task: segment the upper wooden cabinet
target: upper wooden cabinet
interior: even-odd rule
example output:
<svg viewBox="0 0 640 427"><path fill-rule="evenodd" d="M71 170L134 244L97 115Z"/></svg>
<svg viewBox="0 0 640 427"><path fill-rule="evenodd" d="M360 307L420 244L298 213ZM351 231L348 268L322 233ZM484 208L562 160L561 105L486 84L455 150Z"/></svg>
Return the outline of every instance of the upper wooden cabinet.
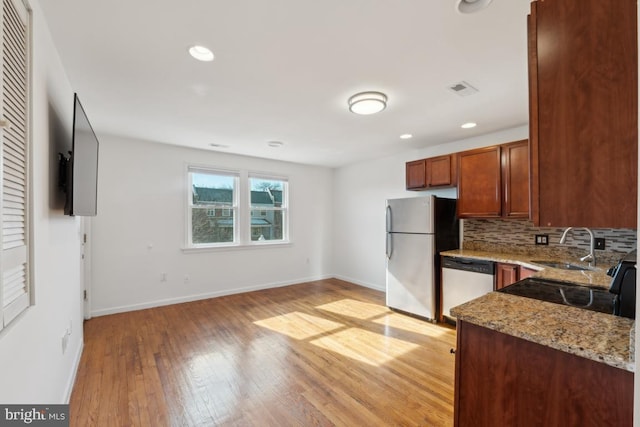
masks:
<svg viewBox="0 0 640 427"><path fill-rule="evenodd" d="M462 218L477 217L500 217L502 212L501 179L501 153L499 145L462 152L458 154L459 173L458 178L458 201L457 205L458 217Z"/></svg>
<svg viewBox="0 0 640 427"><path fill-rule="evenodd" d="M456 162L457 158L455 154L453 155L448 155L419 160L406 163L406 186L407 190L423 190L431 188L455 186L457 173Z"/></svg>
<svg viewBox="0 0 640 427"><path fill-rule="evenodd" d="M607 228L636 228L638 136L637 39L637 0L623 0L605 2L598 0L547 0L533 2L528 20L531 166L532 176L532 218L535 224L542 226L579 226Z"/></svg>
<svg viewBox="0 0 640 427"><path fill-rule="evenodd" d="M426 158L421 160L413 161L406 163L406 190L419 190L426 189L427 185L426 168Z"/></svg>
<svg viewBox="0 0 640 427"><path fill-rule="evenodd" d="M448 155L430 158L426 160L427 184L428 187L450 187L456 185L457 171L456 164L457 166L457 156L455 155Z"/></svg>
<svg viewBox="0 0 640 427"><path fill-rule="evenodd" d="M458 154L458 218L529 218L529 173L528 140L523 140L507 144L477 149L464 152Z"/></svg>

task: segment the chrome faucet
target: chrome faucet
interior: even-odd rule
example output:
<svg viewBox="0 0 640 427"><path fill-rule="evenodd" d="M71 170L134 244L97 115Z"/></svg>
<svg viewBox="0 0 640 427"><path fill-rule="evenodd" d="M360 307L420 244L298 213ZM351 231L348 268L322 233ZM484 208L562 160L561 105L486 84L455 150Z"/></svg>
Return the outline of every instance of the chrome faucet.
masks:
<svg viewBox="0 0 640 427"><path fill-rule="evenodd" d="M587 261L589 266L596 266L596 261L594 249L595 247L595 240L593 232L589 228L581 227L589 233L590 237L590 250L589 254L585 255L584 257L580 258L580 261L584 262ZM568 233L574 228L573 227L569 227L564 230L559 242L561 244L565 244Z"/></svg>

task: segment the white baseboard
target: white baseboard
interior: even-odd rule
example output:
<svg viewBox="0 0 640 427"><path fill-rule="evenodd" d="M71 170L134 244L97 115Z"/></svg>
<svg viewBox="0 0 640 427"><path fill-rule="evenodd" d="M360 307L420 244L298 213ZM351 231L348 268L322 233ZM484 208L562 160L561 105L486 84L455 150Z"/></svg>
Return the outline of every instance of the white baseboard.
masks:
<svg viewBox="0 0 640 427"><path fill-rule="evenodd" d="M91 313L92 317L97 317L106 315L145 309L175 304L200 300L253 291L286 286L313 281L327 279L335 276L330 275L318 276L287 281L269 283L246 287L223 290L199 294L182 296L178 297L152 301L148 302L94 310Z"/></svg>
<svg viewBox="0 0 640 427"><path fill-rule="evenodd" d="M64 402L65 404L69 404L75 381L78 371L81 359L83 352L84 345L83 341L81 341L73 361L73 368L70 376L67 382L65 391Z"/></svg>
<svg viewBox="0 0 640 427"><path fill-rule="evenodd" d="M386 291L386 286L384 285L382 286L365 282L352 278L344 276L338 275L334 275L335 278L338 279L359 285L360 286L366 287L372 289L384 292Z"/></svg>

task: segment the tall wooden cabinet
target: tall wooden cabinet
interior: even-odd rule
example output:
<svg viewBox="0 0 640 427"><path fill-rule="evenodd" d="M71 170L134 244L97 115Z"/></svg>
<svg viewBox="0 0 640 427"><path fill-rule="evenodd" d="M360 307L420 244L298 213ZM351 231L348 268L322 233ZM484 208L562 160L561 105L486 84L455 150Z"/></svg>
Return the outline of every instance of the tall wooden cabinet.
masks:
<svg viewBox="0 0 640 427"><path fill-rule="evenodd" d="M527 140L523 140L501 146L501 164L503 188L502 211L502 216L506 218L528 218L530 213L529 158L529 145Z"/></svg>
<svg viewBox="0 0 640 427"><path fill-rule="evenodd" d="M458 217L463 218L529 218L529 149L527 140L523 140L498 146L487 147L463 152L458 154Z"/></svg>
<svg viewBox="0 0 640 427"><path fill-rule="evenodd" d="M546 0L532 2L528 23L529 42L530 130L532 182L532 220L540 226L575 226L625 228L636 228L638 136L637 39L637 0L621 0L606 2L599 0Z"/></svg>

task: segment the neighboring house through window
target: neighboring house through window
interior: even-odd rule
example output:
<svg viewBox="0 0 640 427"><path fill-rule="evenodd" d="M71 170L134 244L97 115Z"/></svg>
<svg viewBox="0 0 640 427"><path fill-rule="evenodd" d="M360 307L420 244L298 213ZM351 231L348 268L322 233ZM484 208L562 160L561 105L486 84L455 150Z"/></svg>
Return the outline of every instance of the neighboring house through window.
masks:
<svg viewBox="0 0 640 427"><path fill-rule="evenodd" d="M273 243L288 242L288 182L285 178L254 174L246 171L226 171L202 167L188 166L189 193L188 204L187 246L193 248L248 245L269 242Z"/></svg>

